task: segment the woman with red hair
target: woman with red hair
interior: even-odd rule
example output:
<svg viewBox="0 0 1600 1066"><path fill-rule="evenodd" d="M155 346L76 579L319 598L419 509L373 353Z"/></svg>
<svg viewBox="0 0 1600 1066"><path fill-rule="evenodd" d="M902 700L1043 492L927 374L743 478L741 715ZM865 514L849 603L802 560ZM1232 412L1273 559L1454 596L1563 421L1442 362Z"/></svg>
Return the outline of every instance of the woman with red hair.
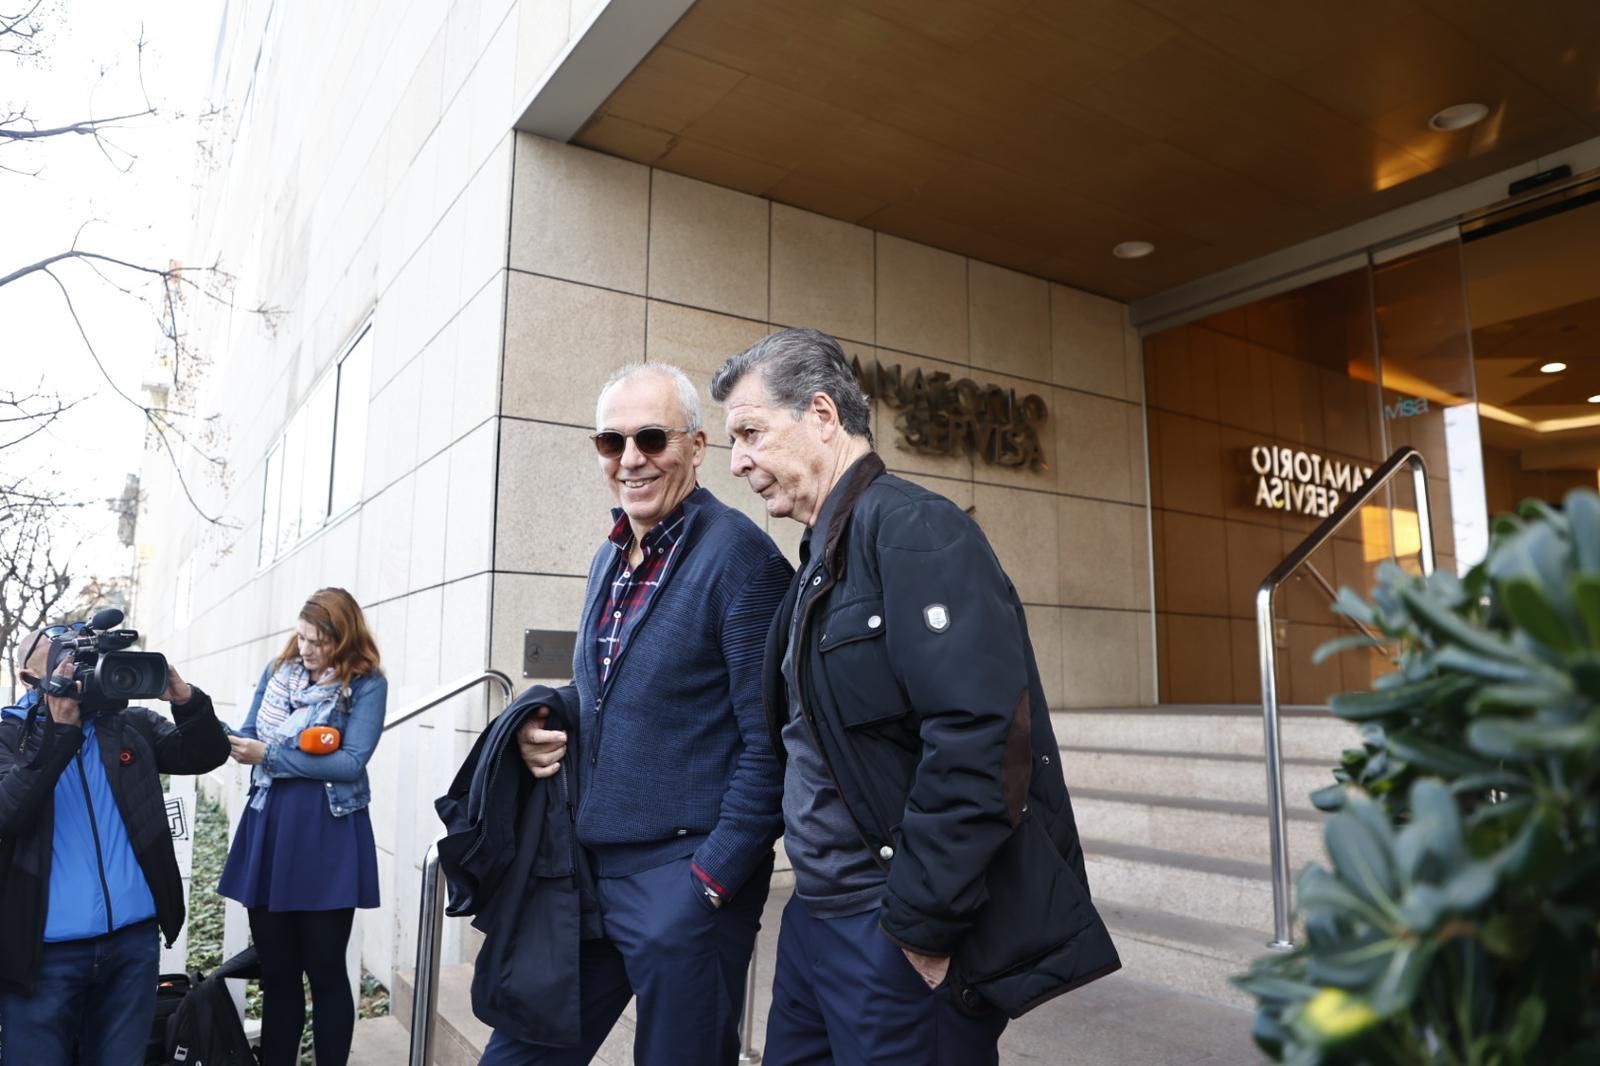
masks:
<svg viewBox="0 0 1600 1066"><path fill-rule="evenodd" d="M218 892L245 905L263 973L262 1066L293 1066L297 1061L306 1015L301 975L309 978L314 1010L314 1044L318 1066L344 1066L348 1059L356 1012L344 962L355 909L379 906L376 852L367 805L371 795L365 768L381 735L386 709L387 688L377 649L357 602L342 588L324 588L313 594L300 611L294 635L264 671L243 726L231 739L233 759L252 768L250 798L231 847Z"/></svg>

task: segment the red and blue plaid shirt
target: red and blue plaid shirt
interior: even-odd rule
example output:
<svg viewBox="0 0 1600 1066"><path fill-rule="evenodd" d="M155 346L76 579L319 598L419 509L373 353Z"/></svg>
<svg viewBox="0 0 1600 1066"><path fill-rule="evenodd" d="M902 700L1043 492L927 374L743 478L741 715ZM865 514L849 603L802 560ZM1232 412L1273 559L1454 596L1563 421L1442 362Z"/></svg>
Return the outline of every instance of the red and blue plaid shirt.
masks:
<svg viewBox="0 0 1600 1066"><path fill-rule="evenodd" d="M681 504L645 534L641 542L643 557L637 567L630 564L629 557L634 541L631 525L625 513L619 518L608 539L618 552L618 561L612 565L610 588L597 629L597 664L598 680L603 688L609 676L613 662L619 658L622 650L621 637L627 626L645 607L659 584L679 543L686 514Z"/></svg>

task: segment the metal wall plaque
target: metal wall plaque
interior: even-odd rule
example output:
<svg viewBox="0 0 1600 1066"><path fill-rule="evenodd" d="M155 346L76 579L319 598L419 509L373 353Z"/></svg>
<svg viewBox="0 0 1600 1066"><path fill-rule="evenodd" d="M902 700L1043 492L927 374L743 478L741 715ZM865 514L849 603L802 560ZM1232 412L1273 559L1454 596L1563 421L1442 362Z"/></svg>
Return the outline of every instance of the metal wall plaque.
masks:
<svg viewBox="0 0 1600 1066"><path fill-rule="evenodd" d="M525 629L524 634L524 646L523 677L545 679L566 678L571 675L577 636L576 631L564 631Z"/></svg>
<svg viewBox="0 0 1600 1066"><path fill-rule="evenodd" d="M1049 417L1046 401L1036 393L1019 396L1015 390L994 385L981 385L966 377L954 381L947 372L903 371L899 365L886 366L876 361L864 365L857 356L851 367L862 390L894 411L900 448L925 455L952 456L966 453L991 465L1047 471L1051 463L1044 449L1039 428Z"/></svg>

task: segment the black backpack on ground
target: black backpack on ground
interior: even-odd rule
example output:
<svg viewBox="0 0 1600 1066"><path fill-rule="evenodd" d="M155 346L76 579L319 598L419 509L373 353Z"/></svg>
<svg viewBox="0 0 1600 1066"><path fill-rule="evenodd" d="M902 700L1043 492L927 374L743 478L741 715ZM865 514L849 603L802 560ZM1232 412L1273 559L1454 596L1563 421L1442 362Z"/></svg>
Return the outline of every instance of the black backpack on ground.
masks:
<svg viewBox="0 0 1600 1066"><path fill-rule="evenodd" d="M187 974L159 974L154 1022L146 1048L144 1061L147 1066L165 1066L169 1061L167 1054L167 1033L169 1021L201 976L197 970L193 975Z"/></svg>
<svg viewBox="0 0 1600 1066"><path fill-rule="evenodd" d="M203 980L197 980L171 1016L165 1030L165 1057L155 1060L165 1066L256 1066L257 1059L245 1035L240 1018L225 983L228 978L256 979L262 975L256 950L253 946L226 961Z"/></svg>

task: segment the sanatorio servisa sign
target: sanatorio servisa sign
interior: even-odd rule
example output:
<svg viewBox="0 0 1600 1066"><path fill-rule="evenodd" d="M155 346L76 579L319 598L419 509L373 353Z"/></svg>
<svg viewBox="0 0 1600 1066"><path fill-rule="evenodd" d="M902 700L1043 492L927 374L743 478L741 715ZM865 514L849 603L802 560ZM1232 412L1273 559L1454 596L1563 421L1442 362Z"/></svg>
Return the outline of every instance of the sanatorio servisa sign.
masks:
<svg viewBox="0 0 1600 1066"><path fill-rule="evenodd" d="M1250 465L1257 478L1254 495L1254 505L1259 508L1283 511L1318 517L1326 517L1337 507L1341 497L1359 488L1372 474L1372 467L1330 458L1317 453L1280 446L1258 445L1250 449Z"/></svg>

